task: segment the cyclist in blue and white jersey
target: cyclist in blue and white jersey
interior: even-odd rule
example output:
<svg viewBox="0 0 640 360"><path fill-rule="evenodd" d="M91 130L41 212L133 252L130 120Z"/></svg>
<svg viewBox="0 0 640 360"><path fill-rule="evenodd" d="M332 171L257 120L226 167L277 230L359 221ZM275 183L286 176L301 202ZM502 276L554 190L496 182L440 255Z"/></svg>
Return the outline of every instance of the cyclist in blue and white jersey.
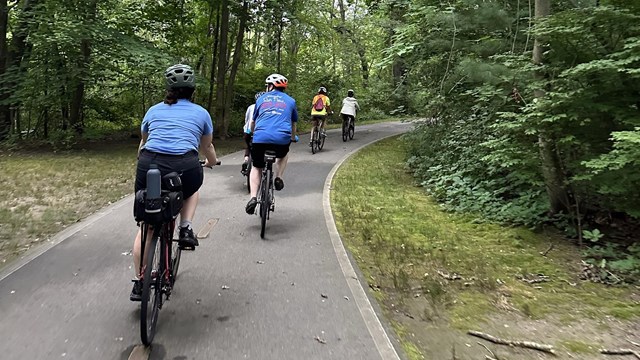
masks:
<svg viewBox="0 0 640 360"><path fill-rule="evenodd" d="M257 204L257 193L263 169L265 165L264 156L266 150L274 150L276 155L274 187L278 191L283 189L284 185L283 176L287 164L289 148L291 142L297 141L296 126L298 115L295 100L284 92L288 85L287 78L279 74L273 74L268 76L266 80L267 92L257 99L250 127L254 136L251 148L251 155L253 165L250 176L251 197L245 208L247 214L253 214Z"/></svg>
<svg viewBox="0 0 640 360"><path fill-rule="evenodd" d="M255 103L250 105L247 109L245 113L245 123L243 129L243 137L245 141L246 145L244 157L244 161L242 165L241 173L245 176L247 171L250 152L250 148L252 139L251 127L251 123L253 120L253 115L255 107ZM257 92L255 95L255 101L256 100L265 92Z"/></svg>

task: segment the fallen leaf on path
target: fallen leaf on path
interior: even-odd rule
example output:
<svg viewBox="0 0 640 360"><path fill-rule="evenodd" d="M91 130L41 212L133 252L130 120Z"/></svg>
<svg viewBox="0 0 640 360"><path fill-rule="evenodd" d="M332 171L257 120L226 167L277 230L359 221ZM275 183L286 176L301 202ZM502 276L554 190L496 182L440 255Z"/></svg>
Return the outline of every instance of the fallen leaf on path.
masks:
<svg viewBox="0 0 640 360"><path fill-rule="evenodd" d="M322 344L326 344L327 343L326 340L323 339L318 336L317 337L316 335L314 339L320 343Z"/></svg>
<svg viewBox="0 0 640 360"><path fill-rule="evenodd" d="M321 297L326 299L327 297L328 299L328 295L327 295L323 293L321 293Z"/></svg>
<svg viewBox="0 0 640 360"><path fill-rule="evenodd" d="M222 284L221 289L225 290L229 289L229 286L225 285L223 285Z"/></svg>

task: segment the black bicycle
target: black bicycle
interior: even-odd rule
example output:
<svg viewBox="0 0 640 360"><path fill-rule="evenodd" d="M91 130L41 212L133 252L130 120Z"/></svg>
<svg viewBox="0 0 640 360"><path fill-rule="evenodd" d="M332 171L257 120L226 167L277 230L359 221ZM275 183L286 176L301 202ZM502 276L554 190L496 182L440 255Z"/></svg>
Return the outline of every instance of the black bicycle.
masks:
<svg viewBox="0 0 640 360"><path fill-rule="evenodd" d="M264 155L265 165L262 171L261 180L258 191L258 203L260 207L259 214L261 218L261 229L260 236L264 239L266 224L271 212L275 211L274 183L273 172L273 163L275 162L276 156L275 152L271 150L267 150Z"/></svg>
<svg viewBox="0 0 640 360"><path fill-rule="evenodd" d="M344 143L348 140L346 139L352 140L354 136L355 130L355 117L351 115L344 115L343 113L342 130L342 138Z"/></svg>
<svg viewBox="0 0 640 360"><path fill-rule="evenodd" d="M325 142L326 135L321 132L322 124L326 119L321 120L317 120L316 125L312 129L311 149L313 154L322 150Z"/></svg>

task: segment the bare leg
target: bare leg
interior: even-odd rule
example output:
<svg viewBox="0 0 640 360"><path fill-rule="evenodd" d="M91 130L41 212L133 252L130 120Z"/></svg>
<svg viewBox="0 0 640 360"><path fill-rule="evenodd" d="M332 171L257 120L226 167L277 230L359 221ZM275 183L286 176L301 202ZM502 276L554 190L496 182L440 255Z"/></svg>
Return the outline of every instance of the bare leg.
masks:
<svg viewBox="0 0 640 360"><path fill-rule="evenodd" d="M288 162L288 153L285 157L278 159L276 159L276 177L282 179Z"/></svg>
<svg viewBox="0 0 640 360"><path fill-rule="evenodd" d="M141 247L142 228L140 227L137 232L134 242L133 250L133 254L135 278L139 280L141 273L140 274L141 267L140 269L141 261ZM147 236L147 243L150 241L153 235L153 230L150 226Z"/></svg>
<svg viewBox="0 0 640 360"><path fill-rule="evenodd" d="M183 206L180 212L181 221L192 221L193 217L194 217L198 202L199 198L199 190L183 202Z"/></svg>
<svg viewBox="0 0 640 360"><path fill-rule="evenodd" d="M253 199L253 197L257 197L257 193L259 185L261 178L262 168L252 167L250 177L251 186L250 187L250 195Z"/></svg>

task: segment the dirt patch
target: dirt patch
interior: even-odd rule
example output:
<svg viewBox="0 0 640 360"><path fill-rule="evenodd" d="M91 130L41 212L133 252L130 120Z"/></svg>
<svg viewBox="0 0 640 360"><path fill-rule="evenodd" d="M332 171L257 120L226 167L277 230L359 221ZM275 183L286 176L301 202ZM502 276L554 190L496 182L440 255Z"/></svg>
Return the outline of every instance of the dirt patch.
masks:
<svg viewBox="0 0 640 360"><path fill-rule="evenodd" d="M382 303L388 317L406 340L416 345L424 359L443 360L466 360L485 359L485 355L490 355L497 359L521 360L540 359L597 359L620 360L629 358L623 356L603 355L598 352L603 348L611 349L634 348L634 343L640 343L640 321L623 321L610 316L604 316L600 319L581 319L569 322L556 315L536 320L528 318L505 301L492 304L496 307L486 320L469 329L454 329L451 325L447 307L455 304L436 305L428 298L416 291L412 294L400 293L391 288L380 289L386 294ZM506 340L530 341L542 344L552 345L556 353L555 356L534 350L495 344L479 338L468 335L466 330L476 330ZM635 349L640 352L640 346Z"/></svg>

